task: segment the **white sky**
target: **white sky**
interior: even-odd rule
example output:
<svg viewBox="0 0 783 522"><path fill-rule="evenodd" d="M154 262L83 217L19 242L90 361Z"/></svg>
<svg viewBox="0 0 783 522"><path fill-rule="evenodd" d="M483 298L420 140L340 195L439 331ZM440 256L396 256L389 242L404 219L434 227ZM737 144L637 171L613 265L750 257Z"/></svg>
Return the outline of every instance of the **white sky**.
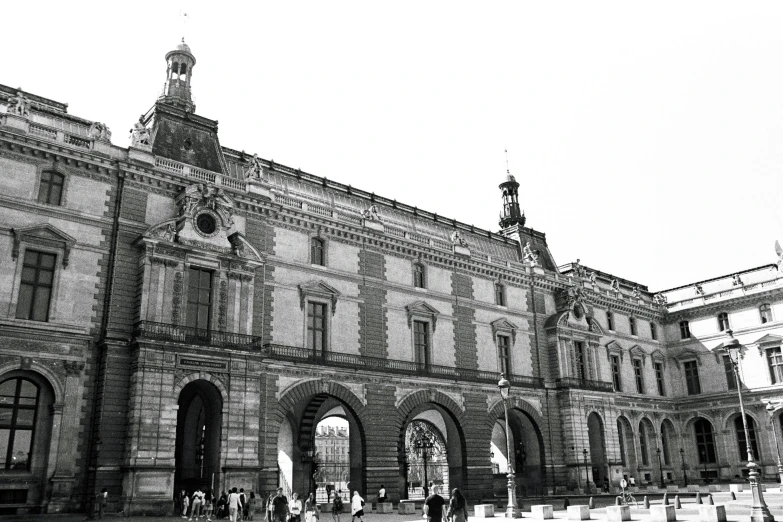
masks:
<svg viewBox="0 0 783 522"><path fill-rule="evenodd" d="M767 2L410 2L223 2L10 2L3 5L0 46L3 50L1 83L68 103L71 114L108 123L116 145L128 146L127 129L155 101L165 78L164 54L177 44L184 31L177 12L187 11L186 40L196 57L193 88L199 114L219 120L221 144L495 231L501 196L497 188L505 174L504 148L508 147L511 172L521 184L520 194L530 227L543 231L559 265L580 258L584 264L661 289L774 262L774 239L783 239L777 205L783 192L780 174L783 136L783 3Z"/></svg>

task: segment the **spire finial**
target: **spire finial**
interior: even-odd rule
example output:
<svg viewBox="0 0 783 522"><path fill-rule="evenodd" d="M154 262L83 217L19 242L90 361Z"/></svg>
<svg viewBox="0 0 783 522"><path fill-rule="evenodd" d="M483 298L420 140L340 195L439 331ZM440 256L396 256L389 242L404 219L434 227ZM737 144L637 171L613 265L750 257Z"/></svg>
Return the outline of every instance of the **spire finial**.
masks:
<svg viewBox="0 0 783 522"><path fill-rule="evenodd" d="M508 153L507 149L508 148L504 149L505 155L506 166L507 170L507 174L510 174L510 172L508 160Z"/></svg>

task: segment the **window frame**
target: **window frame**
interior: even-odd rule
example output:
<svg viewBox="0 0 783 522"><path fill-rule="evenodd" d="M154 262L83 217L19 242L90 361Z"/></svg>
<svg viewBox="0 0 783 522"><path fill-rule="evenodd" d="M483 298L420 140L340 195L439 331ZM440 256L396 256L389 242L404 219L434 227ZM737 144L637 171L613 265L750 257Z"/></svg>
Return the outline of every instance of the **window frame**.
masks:
<svg viewBox="0 0 783 522"><path fill-rule="evenodd" d="M413 284L414 288L421 289L427 289L427 273L426 266L423 262L415 261L412 266L412 272Z"/></svg>
<svg viewBox="0 0 783 522"><path fill-rule="evenodd" d="M661 362L655 362L654 360L653 365L656 381L656 385L659 396L666 396L665 391L665 383L664 364Z"/></svg>
<svg viewBox="0 0 783 522"><path fill-rule="evenodd" d="M741 414L735 416L734 421L734 429L736 436L737 448L740 454L740 461L747 462L747 443L745 439L744 427ZM760 447L756 430L756 424L754 419L746 413L746 418L748 425L748 429L753 456L754 460L761 461L761 457L759 451Z"/></svg>
<svg viewBox="0 0 783 522"><path fill-rule="evenodd" d="M186 311L185 326L198 331L209 332L213 331L213 326L216 286L215 282L218 278L217 272L213 269L196 265L187 266L187 289L185 303ZM199 285L199 295L196 301L191 301L191 295L194 283L193 278L194 272L199 274L199 284L201 273L208 273L210 277L209 294L209 300L207 304L208 315L206 328L202 328L199 323L200 314L197 313L196 320L192 324L192 305L195 305L198 313L204 304L201 300L201 292L202 288Z"/></svg>
<svg viewBox="0 0 783 522"><path fill-rule="evenodd" d="M61 207L64 207L64 199L66 183L66 175L55 170L47 169L40 172L38 176L36 191L36 201L38 204ZM59 186L59 196L56 202L51 201L52 192L51 191L54 186ZM42 201L42 190L45 185L47 188L46 197ZM59 178L61 183L53 183L54 178ZM49 174L49 180L44 180L43 177L45 174Z"/></svg>
<svg viewBox="0 0 783 522"><path fill-rule="evenodd" d="M717 316L718 328L720 332L726 331L731 328L729 316L727 312L720 312Z"/></svg>
<svg viewBox="0 0 783 522"><path fill-rule="evenodd" d="M9 430L8 439L8 445L6 451L6 461L3 469L8 470L15 470L22 469L26 471L30 471L34 453L36 440L36 430L38 422L39 410L41 399L41 386L31 379L20 375L13 375L6 378L0 382L0 385L12 380L16 381L16 389L13 402L10 408L4 406L0 409L11 409L12 413L11 421L7 424L0 424L0 429ZM30 431L30 446L27 460L24 468L15 468L10 466L13 461L12 455L17 431ZM22 382L27 382L34 386L36 390L35 402L33 406L23 405L19 405ZM29 427L17 425L19 409L27 411L33 411L33 418L32 423Z"/></svg>
<svg viewBox="0 0 783 522"><path fill-rule="evenodd" d="M766 359L770 380L770 384L774 385L783 383L783 348L780 346L773 346L765 349L765 361ZM777 362L773 363L773 355L776 355Z"/></svg>
<svg viewBox="0 0 783 522"><path fill-rule="evenodd" d="M19 271L18 278L18 283L15 290L14 317L19 320L42 322L50 322L53 314L53 304L59 271L57 270L58 254L45 249L33 248L25 248L19 257L18 262ZM48 290L45 318L41 319L35 317L37 299L39 288ZM29 310L24 316L20 316L20 308L23 289L32 286L32 294L29 300ZM40 283L39 278L41 271L51 272L51 283ZM33 283L25 281L25 269L34 269L35 279ZM43 256L52 258L51 268L40 267ZM37 262L33 265L28 263L28 254L36 254Z"/></svg>
<svg viewBox="0 0 783 522"><path fill-rule="evenodd" d="M636 319L632 314L628 319L629 319L629 326L630 334L633 336L638 336L638 330L637 326Z"/></svg>
<svg viewBox="0 0 783 522"><path fill-rule="evenodd" d="M508 378L513 374L513 370L511 353L512 341L511 336L504 334L497 334L496 337L497 352L498 358L498 366L501 374L506 376Z"/></svg>
<svg viewBox="0 0 783 522"><path fill-rule="evenodd" d="M606 312L607 326L607 330L611 331L615 331L614 316L613 312L611 310L607 310Z"/></svg>
<svg viewBox="0 0 783 522"><path fill-rule="evenodd" d="M773 322L774 318L771 305L768 303L764 303L759 306L759 313L761 324L765 324L769 322Z"/></svg>
<svg viewBox="0 0 783 522"><path fill-rule="evenodd" d="M683 320L679 322L680 335L682 340L690 339L692 337L689 325L689 321Z"/></svg>
<svg viewBox="0 0 783 522"><path fill-rule="evenodd" d="M589 380L588 359L589 355L586 349L586 342L579 340L575 340L573 343L575 367L574 369L576 374L575 377L580 380L585 381Z"/></svg>
<svg viewBox="0 0 783 522"><path fill-rule="evenodd" d="M431 321L421 317L416 317L412 319L411 328L413 355L413 362L422 370L427 371L432 363L432 352L433 330ZM419 345L417 337L421 334L416 330L419 325L423 327L423 332L425 340L423 353L419 351ZM421 360L423 354L424 361Z"/></svg>
<svg viewBox="0 0 783 522"><path fill-rule="evenodd" d="M309 241L309 265L327 267L327 243L326 239L319 236L310 236ZM317 253L321 253L318 256Z"/></svg>
<svg viewBox="0 0 783 522"><path fill-rule="evenodd" d="M702 417L694 422L693 427L695 442L699 464L713 464L717 463L717 454L715 442L715 430L711 423L706 419ZM699 425L709 430L699 430Z"/></svg>
<svg viewBox="0 0 783 522"><path fill-rule="evenodd" d="M723 354L722 359L723 367L727 385L727 390L737 390L737 383L731 358L728 354Z"/></svg>
<svg viewBox="0 0 783 522"><path fill-rule="evenodd" d="M615 392L622 392L621 359L620 355L614 354L610 354L610 368L612 376L612 382Z"/></svg>
<svg viewBox="0 0 783 522"><path fill-rule="evenodd" d="M324 357L330 350L330 335L331 331L330 318L330 302L324 300L308 298L305 303L305 340L304 347L309 350L313 351L314 356L319 357ZM323 310L323 314L321 318L323 321L323 327L317 330L314 326L316 315L311 313L311 306L314 310L317 306ZM321 344L320 348L315 345L315 331L321 331ZM311 317L314 319L311 323ZM313 342L311 346L311 338Z"/></svg>
<svg viewBox="0 0 783 522"><path fill-rule="evenodd" d="M506 291L505 285L499 282L495 282L494 285L495 305L505 307L507 306Z"/></svg>
<svg viewBox="0 0 783 522"><path fill-rule="evenodd" d="M651 339L657 341L658 339L657 324L651 321L649 324L650 325L650 329Z"/></svg>
<svg viewBox="0 0 783 522"><path fill-rule="evenodd" d="M682 361L684 375L686 383L686 387L687 395L700 395L702 391L700 380L699 364L697 360ZM694 370L689 373L689 369Z"/></svg>
<svg viewBox="0 0 783 522"><path fill-rule="evenodd" d="M644 371L644 367L642 359L638 358L632 358L632 365L634 372L634 376L636 387L637 393L641 394L645 394Z"/></svg>
<svg viewBox="0 0 783 522"><path fill-rule="evenodd" d="M647 429L644 422L642 421L639 426L639 439L641 462L642 466L646 467L650 466L649 444L647 433Z"/></svg>

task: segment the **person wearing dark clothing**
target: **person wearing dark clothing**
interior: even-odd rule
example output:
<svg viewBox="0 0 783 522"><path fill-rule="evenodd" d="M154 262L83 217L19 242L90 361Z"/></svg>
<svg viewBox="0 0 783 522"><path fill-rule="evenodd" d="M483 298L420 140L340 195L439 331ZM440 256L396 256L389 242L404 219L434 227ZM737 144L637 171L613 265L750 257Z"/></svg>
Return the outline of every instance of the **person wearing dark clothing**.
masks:
<svg viewBox="0 0 783 522"><path fill-rule="evenodd" d="M452 491L446 518L453 522L466 522L467 518L467 501L458 488L454 488Z"/></svg>
<svg viewBox="0 0 783 522"><path fill-rule="evenodd" d="M283 488L278 488L276 496L272 500L273 522L286 522L289 514L288 499L283 493Z"/></svg>
<svg viewBox="0 0 783 522"><path fill-rule="evenodd" d="M424 513L426 514L428 522L441 522L443 518L443 507L445 504L445 499L436 493L433 493L426 498L424 505Z"/></svg>
<svg viewBox="0 0 783 522"><path fill-rule="evenodd" d="M102 519L105 511L108 497L108 490L104 487L97 496L98 519Z"/></svg>

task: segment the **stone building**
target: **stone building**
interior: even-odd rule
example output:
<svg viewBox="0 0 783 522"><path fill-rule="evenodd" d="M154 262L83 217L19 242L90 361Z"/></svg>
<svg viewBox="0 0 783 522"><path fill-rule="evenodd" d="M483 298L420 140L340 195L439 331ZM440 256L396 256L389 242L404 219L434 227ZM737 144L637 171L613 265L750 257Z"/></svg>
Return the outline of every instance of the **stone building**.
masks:
<svg viewBox="0 0 783 522"><path fill-rule="evenodd" d="M735 383L720 352L730 327L745 349L741 367L756 454L766 478L774 479L777 444L762 401L780 399L783 374L783 279L774 264L653 294L644 285L574 263L557 266L542 233L526 227L514 176L502 177L500 231L485 230L220 145L217 121L198 115L190 93L196 59L184 42L167 54L164 92L133 127L130 147L114 145L107 126L70 115L65 104L0 85L0 393L0 513L21 510L56 512L87 509L97 489L108 487L112 509L135 513L168 513L179 489L243 487L263 495L279 486L288 468L291 488L304 496L312 489L316 433L321 419L338 414L348 422L349 484L371 501L382 483L393 502L410 494L416 465L476 500L504 494L504 479L494 458L512 461L520 494L584 488L633 477L637 484L732 479L743 472L745 438L738 429ZM513 456L505 455L503 407L496 384L502 372L512 383L509 407Z"/></svg>

